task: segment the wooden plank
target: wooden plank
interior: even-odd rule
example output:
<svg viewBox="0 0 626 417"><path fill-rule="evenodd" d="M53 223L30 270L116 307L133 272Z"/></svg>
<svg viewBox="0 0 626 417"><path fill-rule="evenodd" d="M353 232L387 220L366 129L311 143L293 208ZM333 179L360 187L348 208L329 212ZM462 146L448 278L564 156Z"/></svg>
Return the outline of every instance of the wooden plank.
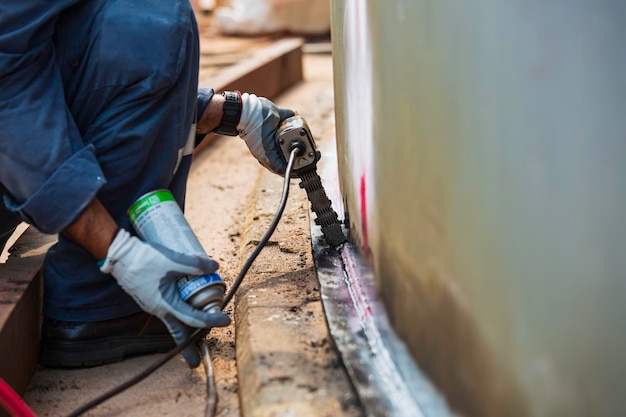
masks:
<svg viewBox="0 0 626 417"><path fill-rule="evenodd" d="M290 38L278 41L268 47L263 49L227 68L209 79L202 81L202 86L213 88L217 91L228 90L236 90L253 92L258 95L270 98L274 98L284 90L302 79L302 40L298 38Z"/></svg>
<svg viewBox="0 0 626 417"><path fill-rule="evenodd" d="M240 37L214 36L202 36L200 42L200 62L199 79L201 84L206 80L212 78L226 67L236 64L241 61L268 47L279 39L270 37L264 37L244 38Z"/></svg>
<svg viewBox="0 0 626 417"><path fill-rule="evenodd" d="M19 393L23 393L37 365L42 302L43 292L42 279L39 273L46 251L56 240L55 236L41 234L30 227L18 240L5 264L0 264L0 376Z"/></svg>

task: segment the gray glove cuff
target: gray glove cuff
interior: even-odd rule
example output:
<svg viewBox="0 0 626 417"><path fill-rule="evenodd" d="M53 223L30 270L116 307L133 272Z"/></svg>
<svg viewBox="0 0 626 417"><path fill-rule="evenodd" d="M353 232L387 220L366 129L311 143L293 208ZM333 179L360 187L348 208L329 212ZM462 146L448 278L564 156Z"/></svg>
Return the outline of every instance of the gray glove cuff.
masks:
<svg viewBox="0 0 626 417"><path fill-rule="evenodd" d="M119 229L112 242L108 249L106 258L99 263L100 271L108 274L112 273L119 257L120 251L124 246L131 238L131 234L127 231L123 229Z"/></svg>
<svg viewBox="0 0 626 417"><path fill-rule="evenodd" d="M241 116L237 127L240 137L244 138L253 131L262 127L263 119L262 108L262 104L258 97L254 94L245 93L241 95L242 103L242 107Z"/></svg>

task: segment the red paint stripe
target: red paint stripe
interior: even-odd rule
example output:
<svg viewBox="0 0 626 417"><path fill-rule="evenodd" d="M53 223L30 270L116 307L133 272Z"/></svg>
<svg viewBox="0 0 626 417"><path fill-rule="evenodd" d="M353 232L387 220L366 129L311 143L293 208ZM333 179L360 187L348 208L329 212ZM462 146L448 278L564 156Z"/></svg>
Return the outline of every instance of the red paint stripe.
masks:
<svg viewBox="0 0 626 417"><path fill-rule="evenodd" d="M368 254L368 240L367 217L367 213L366 190L366 185L365 174L363 174L360 179L360 188L361 210L361 225L362 229L363 249L364 253Z"/></svg>

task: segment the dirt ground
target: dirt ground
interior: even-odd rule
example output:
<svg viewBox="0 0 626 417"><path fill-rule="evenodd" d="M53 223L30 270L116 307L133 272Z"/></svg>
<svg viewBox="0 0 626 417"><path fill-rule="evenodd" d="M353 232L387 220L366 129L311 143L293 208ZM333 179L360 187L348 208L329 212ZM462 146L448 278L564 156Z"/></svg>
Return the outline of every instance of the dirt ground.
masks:
<svg viewBox="0 0 626 417"><path fill-rule="evenodd" d="M186 215L208 254L220 263L220 272L228 285L236 276L240 263L239 248L244 220L262 168L250 154L244 143L237 138L220 138L195 159L190 176L186 208ZM93 416L204 416L206 376L202 367L192 370L187 367L182 358L177 357L143 382L84 415ZM39 416L64 416L83 403L131 377L154 361L159 354L129 359L121 363L80 370L60 370L38 369L25 395L26 401ZM307 55L305 59L305 76L308 81L277 102L297 108L308 117L323 119L332 114L332 80L331 59L329 55ZM235 355L235 331L232 323L228 328L212 330L208 341L212 354L218 389L218 416L240 416ZM317 94L300 107L298 98L308 91ZM282 221L288 224L294 222L290 216L301 216L302 213L290 211ZM317 325L325 325L323 314L316 314ZM232 317L234 307L230 305L226 310ZM304 221L306 227L296 233L309 234ZM333 125L326 123L324 129L332 129Z"/></svg>

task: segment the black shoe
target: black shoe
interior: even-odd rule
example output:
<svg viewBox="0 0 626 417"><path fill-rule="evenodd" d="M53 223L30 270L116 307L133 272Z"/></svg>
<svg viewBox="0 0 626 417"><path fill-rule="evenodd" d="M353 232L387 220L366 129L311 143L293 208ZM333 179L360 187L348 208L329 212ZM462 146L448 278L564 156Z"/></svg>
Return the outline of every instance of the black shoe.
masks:
<svg viewBox="0 0 626 417"><path fill-rule="evenodd" d="M0 192L0 254L1 254L8 240L11 236L21 221L16 215L4 207L4 203L2 201L2 193ZM0 191L2 187L0 184Z"/></svg>
<svg viewBox="0 0 626 417"><path fill-rule="evenodd" d="M175 347L175 343L163 323L157 318L146 313L142 312L133 315L111 320L95 322L70 322L60 321L44 318L42 330L41 350L39 361L42 366L54 368L60 367L67 368L89 367L118 362L127 357L136 355L167 352Z"/></svg>
<svg viewBox="0 0 626 417"><path fill-rule="evenodd" d="M12 227L8 229L4 230L3 231L0 224L0 254L2 253L4 249L7 242L12 235L16 228L17 227Z"/></svg>

